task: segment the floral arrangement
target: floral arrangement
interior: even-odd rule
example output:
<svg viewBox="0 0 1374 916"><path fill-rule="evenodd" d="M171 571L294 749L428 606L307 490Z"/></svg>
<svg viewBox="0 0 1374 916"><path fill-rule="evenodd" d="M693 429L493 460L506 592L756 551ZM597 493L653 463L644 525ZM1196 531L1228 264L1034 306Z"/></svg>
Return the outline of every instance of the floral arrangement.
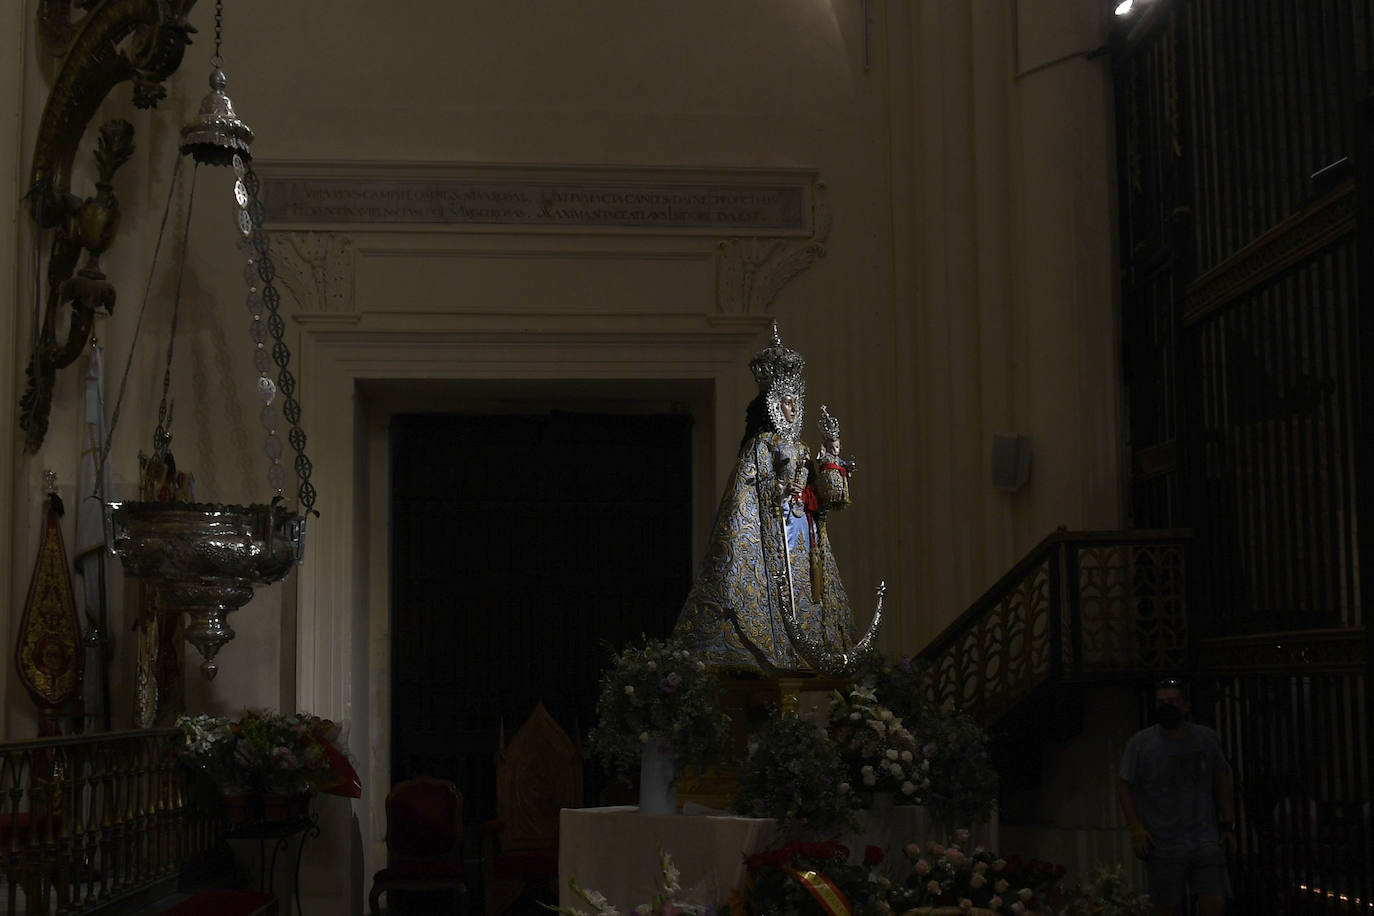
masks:
<svg viewBox="0 0 1374 916"><path fill-rule="evenodd" d="M820 842L789 842L779 847L749 856L746 860L747 875L744 885L731 893L730 908L732 916L825 916L837 912L850 912L857 916L875 916L889 912L881 885L871 879L868 869L882 862L883 850L873 845L865 850L864 865L847 864L851 850L838 842L828 840Z"/></svg>
<svg viewBox="0 0 1374 916"><path fill-rule="evenodd" d="M904 850L910 871L891 891L889 902L895 911L903 912L912 908L950 906L966 910L975 907L1022 916L1055 913L1060 894L1056 884L1064 873L1062 868L1044 863L1029 863L1004 859L981 847L967 848L970 832L961 829L956 832L953 844L943 845L932 841L925 844L909 843Z"/></svg>
<svg viewBox="0 0 1374 916"><path fill-rule="evenodd" d="M923 739L928 742L923 751L929 764L930 791L925 804L937 822L964 827L987 822L997 807L998 774L991 762L988 750L988 734L970 716L954 711L940 711L919 725Z"/></svg>
<svg viewBox="0 0 1374 916"><path fill-rule="evenodd" d="M916 722L936 712L928 691L930 680L930 664L911 656L906 656L894 663L877 653L865 679L887 706L902 716L905 721Z"/></svg>
<svg viewBox="0 0 1374 916"><path fill-rule="evenodd" d="M186 738L179 754L186 762L209 777L224 794L296 794L310 789L353 797L361 796L361 784L341 745L339 727L331 721L305 713L281 714L258 710L245 710L238 720L207 715L181 716L176 723Z"/></svg>
<svg viewBox="0 0 1374 916"><path fill-rule="evenodd" d="M917 740L894 712L879 703L872 688L861 687L851 691L848 698L836 690L829 715L829 732L847 769L847 777L853 789L866 804L871 804L874 793L890 793L903 804L922 804L930 787L929 765Z"/></svg>
<svg viewBox="0 0 1374 916"><path fill-rule="evenodd" d="M894 664L879 659L868 675L875 695L893 711L922 742L922 755L928 762L929 792L924 802L936 822L954 826L969 826L987 821L996 809L998 774L990 759L988 734L972 717L957 710L941 708L932 704L926 691L929 680L927 666L909 656Z"/></svg>
<svg viewBox="0 0 1374 916"><path fill-rule="evenodd" d="M1074 889L1057 916L1147 916L1154 912L1149 896L1132 887L1127 880L1122 866L1118 864L1109 866L1099 866L1090 873L1087 883Z"/></svg>
<svg viewBox="0 0 1374 916"><path fill-rule="evenodd" d="M677 641L645 638L642 646L629 645L616 655L601 677L596 707L599 723L588 735L588 748L607 768L625 776L639 765L644 747L652 740L666 741L672 749L676 773L686 765L703 769L725 758L730 749L729 717L720 709L718 680Z"/></svg>
<svg viewBox="0 0 1374 916"><path fill-rule="evenodd" d="M773 716L749 743L748 754L740 776L735 807L739 813L750 816L776 818L780 835L786 837L833 837L857 827L856 811L861 802L849 783L846 768L834 743L812 718L797 716Z"/></svg>
<svg viewBox="0 0 1374 916"><path fill-rule="evenodd" d="M638 905L632 912L638 916L715 916L716 910L714 906L680 902L675 898L681 893L680 874L667 853L660 846L658 854L660 871L658 882L659 892L650 903ZM552 911L569 916L619 916L619 912L602 893L582 887L571 878L569 886L574 895L591 909L587 910L572 906L561 906Z"/></svg>

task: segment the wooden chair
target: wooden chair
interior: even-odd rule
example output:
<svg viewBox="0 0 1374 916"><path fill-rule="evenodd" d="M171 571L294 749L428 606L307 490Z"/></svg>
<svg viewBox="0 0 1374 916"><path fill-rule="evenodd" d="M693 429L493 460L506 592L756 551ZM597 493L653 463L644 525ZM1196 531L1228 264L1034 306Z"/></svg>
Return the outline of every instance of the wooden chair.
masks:
<svg viewBox="0 0 1374 916"><path fill-rule="evenodd" d="M388 909L392 909L391 893L438 895L442 892L453 898L453 913L467 914L468 903L462 856L462 795L450 780L418 777L396 784L386 798L387 831L386 835L387 867L375 873L369 900L371 916L379 916L381 894L388 893Z"/></svg>
<svg viewBox="0 0 1374 916"><path fill-rule="evenodd" d="M539 701L530 716L506 746L503 727L497 758L497 819L482 825L484 896L484 912L489 916L502 912L531 887L556 897L558 881L558 841L560 810L566 807L581 807L583 802L583 769L581 752Z"/></svg>

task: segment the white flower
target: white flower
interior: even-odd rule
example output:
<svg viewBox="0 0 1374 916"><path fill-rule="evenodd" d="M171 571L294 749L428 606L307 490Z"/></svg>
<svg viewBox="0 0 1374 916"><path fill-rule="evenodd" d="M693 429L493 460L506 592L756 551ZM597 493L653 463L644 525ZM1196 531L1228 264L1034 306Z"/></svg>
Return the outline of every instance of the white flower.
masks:
<svg viewBox="0 0 1374 916"><path fill-rule="evenodd" d="M895 749L889 748L886 752L887 759L895 761L899 758L899 752Z"/></svg>
<svg viewBox="0 0 1374 916"><path fill-rule="evenodd" d="M879 717L885 722L890 722L894 719L894 715L890 709L883 708L879 714Z"/></svg>
<svg viewBox="0 0 1374 916"><path fill-rule="evenodd" d="M646 666L648 670L653 671L657 668L656 662L651 660L647 662Z"/></svg>
<svg viewBox="0 0 1374 916"><path fill-rule="evenodd" d="M633 685L624 685L624 693L628 696L632 696L634 693L634 689Z"/></svg>
<svg viewBox="0 0 1374 916"><path fill-rule="evenodd" d="M914 794L916 787L911 781L904 781L901 787L901 790L904 795L910 795Z"/></svg>
<svg viewBox="0 0 1374 916"><path fill-rule="evenodd" d="M846 782L842 782L837 785L837 792L842 795L850 792L851 788L850 784Z"/></svg>
<svg viewBox="0 0 1374 916"><path fill-rule="evenodd" d="M894 763L889 766L889 770L893 777L897 779L904 779L905 774L901 766Z"/></svg>
<svg viewBox="0 0 1374 916"><path fill-rule="evenodd" d="M863 775L863 781L866 786L874 786L876 783L876 776L871 772Z"/></svg>
<svg viewBox="0 0 1374 916"><path fill-rule="evenodd" d="M863 718L859 712L855 711L850 713L849 718L852 720L857 721Z"/></svg>
<svg viewBox="0 0 1374 916"><path fill-rule="evenodd" d="M649 740L649 735L647 731L640 733L639 737L639 741L644 744L647 744Z"/></svg>
<svg viewBox="0 0 1374 916"><path fill-rule="evenodd" d="M909 762L913 760L913 753L909 750L903 750L900 754L900 759L905 762Z"/></svg>
<svg viewBox="0 0 1374 916"><path fill-rule="evenodd" d="M874 775L874 768L870 765L864 765L861 769L861 774L865 776L870 776Z"/></svg>

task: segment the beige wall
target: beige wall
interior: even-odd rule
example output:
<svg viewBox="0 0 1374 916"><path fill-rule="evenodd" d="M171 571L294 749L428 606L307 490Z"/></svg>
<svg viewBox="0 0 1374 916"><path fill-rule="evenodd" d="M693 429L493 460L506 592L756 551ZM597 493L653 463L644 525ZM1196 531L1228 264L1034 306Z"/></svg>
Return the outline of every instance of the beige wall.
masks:
<svg viewBox="0 0 1374 916"><path fill-rule="evenodd" d="M861 458L856 504L831 526L847 588L860 606L879 579L889 582L888 652L914 652L1054 526L1113 528L1120 520L1109 68L1104 59L1037 65L1097 46L1105 32L1098 0L872 0L871 70L864 67L863 4L853 0L594 4L413 2L401 5L341 0L322 10L308 4L239 0L226 8L224 58L234 105L259 134L254 151L267 168L322 161L556 166L811 169L824 181L833 222L824 257L781 289L771 306L787 342L808 357L809 428L822 401L844 420L846 446ZM302 389L305 424L322 496L304 570L231 618L239 637L222 652L220 678L205 685L187 663L193 709L296 705L348 719L370 747L369 775L383 785L385 689L372 703L385 644L380 534L366 396L355 406L354 385L368 377L520 379L537 357L595 377L708 379L715 389L710 468L697 499L713 506L752 386L745 361L763 341L767 315L724 316L714 298L716 240L570 233L559 236L384 232L354 226L345 234L357 257L351 312L322 322L299 296L288 296ZM200 170L177 344L175 449L208 501L263 501L265 485L227 172ZM213 9L205 0L191 14L199 33L159 112L132 113L125 85L106 108L134 119L140 151L115 181L127 218L105 265L122 297L105 329L108 400L117 390L168 187L177 126L204 93ZM79 368L63 374L48 444L32 458L13 444L0 459L0 473L16 498L0 511L0 548L12 543L0 623L12 640L34 552L40 471L51 466L70 489L79 457ZM13 214L51 70L26 38L36 0L5 12L0 41L23 43L0 74L2 94L23 104L0 106L0 212ZM166 242L116 439L116 476L127 493L155 417L178 235ZM1001 430L1029 435L1035 453L1030 484L1010 496L990 484L990 438ZM31 301L28 223L0 217L0 276L17 277L11 301ZM21 381L28 316L9 310L0 325L14 344L0 355L0 418L10 417ZM608 336L670 357L655 371L632 359L588 369L593 344L559 354L556 339L606 342ZM31 715L10 678L6 732L28 735ZM378 796L361 806L364 846L376 853ZM531 332L536 356L517 356L503 332ZM426 339L447 345L403 371L397 366ZM556 265L575 264L578 296ZM127 722L127 689L116 718ZM385 334L408 343L377 346Z"/></svg>

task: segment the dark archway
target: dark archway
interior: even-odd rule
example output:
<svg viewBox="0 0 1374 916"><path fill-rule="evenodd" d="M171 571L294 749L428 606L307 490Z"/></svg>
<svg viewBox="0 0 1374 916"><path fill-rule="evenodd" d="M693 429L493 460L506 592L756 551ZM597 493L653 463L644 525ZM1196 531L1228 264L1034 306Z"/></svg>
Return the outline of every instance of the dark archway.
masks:
<svg viewBox="0 0 1374 916"><path fill-rule="evenodd" d="M391 422L391 505L392 781L427 774L454 779L465 797L465 819L472 823L494 816L494 757L503 720L508 731L518 727L540 699L573 737L592 723L596 683L609 650L643 634L666 635L691 584L691 417L679 414L609 414L552 412L538 415L397 414ZM593 804L602 787L601 775L588 767L588 801Z"/></svg>

